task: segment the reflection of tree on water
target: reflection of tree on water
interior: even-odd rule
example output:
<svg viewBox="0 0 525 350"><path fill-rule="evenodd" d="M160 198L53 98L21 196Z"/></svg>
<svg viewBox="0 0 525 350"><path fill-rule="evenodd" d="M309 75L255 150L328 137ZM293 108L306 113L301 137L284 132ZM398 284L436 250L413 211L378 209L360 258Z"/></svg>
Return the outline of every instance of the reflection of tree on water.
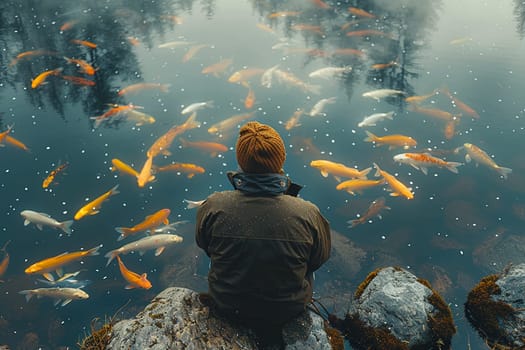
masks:
<svg viewBox="0 0 525 350"><path fill-rule="evenodd" d="M389 88L402 90L412 95L413 89L408 81L412 78L416 78L417 74L412 72L415 67L414 63L417 52L422 46L427 32L433 29L441 1L409 1L403 6L385 1L354 1L342 3L307 1L260 1L253 1L254 8L267 19L268 25L275 29L281 24L283 32L288 39L292 39L300 33L303 37L307 47L313 49L306 53L305 65L317 59L323 59L327 65L353 67L353 73L345 75L343 80L347 95L351 98L353 87L360 75L364 75L368 84L375 88Z"/></svg>
<svg viewBox="0 0 525 350"><path fill-rule="evenodd" d="M517 25L517 32L522 40L525 35L525 4L523 1L519 0L515 0L514 3L514 14L516 19Z"/></svg>
<svg viewBox="0 0 525 350"><path fill-rule="evenodd" d="M165 0L149 3L136 0L130 1L112 2L111 7L104 3L94 1L72 2L45 1L47 2L16 1L4 3L0 13L0 45L3 49L0 58L3 67L9 67L0 73L1 80L16 89L23 87L33 105L41 107L48 103L65 119L64 104L81 102L87 116L99 115L107 108L107 104L125 103L115 94L122 82L139 81L142 74L133 48L137 41L148 48L152 48L155 35L163 36L168 30L173 30L178 20L177 12L183 10L190 11L194 0L188 0L177 2ZM32 80L41 73L56 68L63 68L61 75L83 78L95 82L92 86L64 79L59 76L48 76L45 84L32 89L30 85ZM68 64L64 57L86 60L97 72L92 76L81 73L75 64ZM19 59L15 59L20 53L44 49L45 53ZM88 48L71 40L85 40L96 44L97 48ZM213 2L206 2L206 12L213 13Z"/></svg>

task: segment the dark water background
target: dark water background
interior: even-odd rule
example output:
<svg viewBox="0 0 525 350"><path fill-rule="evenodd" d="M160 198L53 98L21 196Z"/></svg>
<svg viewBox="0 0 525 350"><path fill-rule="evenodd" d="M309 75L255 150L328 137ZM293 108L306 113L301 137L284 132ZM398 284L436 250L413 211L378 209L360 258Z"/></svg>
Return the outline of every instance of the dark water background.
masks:
<svg viewBox="0 0 525 350"><path fill-rule="evenodd" d="M247 88L226 81L233 72L245 67L267 69L276 64L305 81L322 86L319 96L275 82L269 90L261 86L258 78L251 81L256 97L255 118L280 130L289 148L285 171L296 181L306 186L300 195L318 205L334 229L366 252L357 271L343 271L345 266L326 267L317 273L317 297L341 317L355 288L372 269L387 264L399 265L441 286L440 291L452 309L458 330L453 342L454 349L487 348L466 321L462 307L469 289L484 275L500 270L512 257L482 263L479 249L488 239L511 233L521 235L525 214L523 170L524 102L524 33L525 7L521 1L365 1L327 2L331 8L323 9L313 1L50 1L23 1L5 1L0 7L0 132L15 124L11 135L30 147L30 153L9 145L0 149L0 245L11 239L7 249L12 260L0 286L0 343L15 348L32 334L41 348L73 347L90 327L91 319L110 317L129 301L117 317L131 317L166 286L177 285L203 290L208 261L196 247L193 238L194 211L187 209L183 199L203 200L209 193L229 188L224 172L235 169L235 132L218 139L231 149L215 158L197 149L182 148L176 138L170 157L155 157L155 163L188 162L203 166L207 172L189 179L182 175L163 173L143 189L132 178L110 172L111 159L118 158L140 171L150 145L173 125L182 123L186 117L179 112L190 103L213 100L215 106L198 112L201 127L182 136L192 140L218 140L206 131L211 124L247 111L243 103ZM442 169L431 169L428 175L392 161L392 155L402 152L364 142L365 132L356 124L369 114L395 110L395 119L367 129L379 135L402 133L416 138L419 152L428 146L450 161L463 161L463 155L449 152L468 141L482 148L499 164L514 169L506 181L485 166L463 165L457 175ZM115 262L106 268L103 254L120 246L114 226L131 226L161 208L171 208L170 221L189 220L176 231L186 239L181 245L167 248L161 256L131 254L122 257L132 271L146 272L154 287L149 290L127 290ZM68 272L86 269L78 277L93 281L86 289L91 298L55 308L49 298L27 301L17 291L41 287L34 276L24 275L24 269L34 262L67 251L85 250L103 243L102 254L67 268ZM379 188L354 197L336 190L334 178L324 178L308 164L315 159L326 159L363 169L375 162L414 188L415 200L389 197ZM363 92L381 88L401 89L409 95L423 95L445 86L480 114L479 120L463 116L452 139L445 139L442 122L407 110L407 105L400 97L375 101L361 96ZM39 231L32 225L25 227L19 213L26 209L45 212L60 221L70 219L84 203L118 185L121 193L103 204L100 214L77 221L69 238L50 228ZM100 115L114 103L144 106L142 111L157 118L154 124L137 127L131 122L104 124L95 131L90 117ZM383 218L350 230L346 222L364 212L372 200L384 194L391 209ZM302 117L302 125L287 132L283 126L298 107L308 111L320 98L337 97L337 102L326 107L326 116ZM93 79L95 86L77 86L57 77L48 77L48 83L32 90L30 81L43 71L62 67L66 73ZM342 80L309 79L307 74L324 66L351 66L354 70ZM146 91L118 97L119 89L137 82L171 83L170 92ZM182 58L189 48L164 49L157 46L178 39L209 45L184 64ZM92 78L79 73L61 57L83 58L98 69ZM58 183L45 191L40 185L48 172L64 161L69 163L66 173L57 177ZM200 73L203 68L228 57L234 62L221 77ZM425 104L454 113L460 112L444 95L437 95ZM59 56L38 56L10 64L19 53L37 49L56 51ZM346 30L377 29L392 36L346 37ZM366 52L366 56L326 55L338 48L353 48ZM371 20L348 13L349 6L363 9L378 16ZM90 40L98 45L95 50L71 43L72 39ZM297 29L297 23L322 27L323 34ZM298 15L271 19L269 15L279 11L298 11ZM399 64L385 69L373 70L371 64L394 61ZM288 51L271 47L281 42L288 42ZM74 21L71 29L59 30L67 21ZM257 23L269 26L273 33L261 29ZM139 45L133 45L128 38L136 38ZM349 22L352 29L340 29Z"/></svg>

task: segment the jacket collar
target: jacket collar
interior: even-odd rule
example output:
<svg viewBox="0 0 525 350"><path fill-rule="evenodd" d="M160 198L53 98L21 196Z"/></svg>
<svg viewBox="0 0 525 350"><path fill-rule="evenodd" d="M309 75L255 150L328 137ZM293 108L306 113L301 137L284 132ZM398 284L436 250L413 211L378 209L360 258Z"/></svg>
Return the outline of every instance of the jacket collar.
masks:
<svg viewBox="0 0 525 350"><path fill-rule="evenodd" d="M261 174L257 174L231 171L227 173L228 178L235 189L251 195L276 195L285 194L290 186L291 182L289 178L283 175L275 173Z"/></svg>

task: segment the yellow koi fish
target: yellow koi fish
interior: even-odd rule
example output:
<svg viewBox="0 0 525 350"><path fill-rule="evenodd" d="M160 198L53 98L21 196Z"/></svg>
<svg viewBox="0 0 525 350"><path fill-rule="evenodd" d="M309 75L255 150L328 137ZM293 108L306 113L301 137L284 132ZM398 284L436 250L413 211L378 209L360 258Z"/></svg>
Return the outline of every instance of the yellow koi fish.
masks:
<svg viewBox="0 0 525 350"><path fill-rule="evenodd" d="M182 173L186 173L188 178L192 178L196 174L201 174L205 172L204 168L195 164L189 163L173 163L168 165L156 168L157 173L158 172L165 171L173 171Z"/></svg>
<svg viewBox="0 0 525 350"><path fill-rule="evenodd" d="M456 154L462 148L466 150L466 154L465 159L468 163L474 160L478 164L482 164L489 167L497 172L505 179L507 179L508 175L513 172L511 168L502 167L497 164L487 153L478 147L470 143L465 143L463 146L456 149L455 152Z"/></svg>
<svg viewBox="0 0 525 350"><path fill-rule="evenodd" d="M82 208L78 210L74 217L74 220L79 220L85 216L90 215L94 215L98 214L101 206L103 202L107 200L110 197L119 193L118 188L118 184L111 189L95 199L82 207Z"/></svg>
<svg viewBox="0 0 525 350"><path fill-rule="evenodd" d="M344 181L338 184L336 187L337 190L343 190L347 192L352 195L355 195L355 192L361 193L365 189L378 186L384 184L385 180L380 180L358 179L352 179L350 180Z"/></svg>
<svg viewBox="0 0 525 350"><path fill-rule="evenodd" d="M170 209L161 209L155 213L146 217L143 221L132 227L116 227L115 230L121 234L118 238L118 241L122 240L127 237L136 233L149 230L152 231L163 223L168 226L169 222L168 217L170 214Z"/></svg>
<svg viewBox="0 0 525 350"><path fill-rule="evenodd" d="M373 169L370 167L361 171L357 169L348 167L343 164L330 161L326 160L314 160L310 162L310 166L320 170L322 176L327 178L329 174L333 175L339 182L341 177L350 178L355 178L366 179L367 174Z"/></svg>
<svg viewBox="0 0 525 350"><path fill-rule="evenodd" d="M380 146L383 145L389 145L389 149L392 149L396 147L402 147L405 149L416 146L417 144L416 140L409 136L401 135L396 134L379 137L368 131L365 131L367 135L364 141L369 142L373 142Z"/></svg>
<svg viewBox="0 0 525 350"><path fill-rule="evenodd" d="M137 178L137 183L140 188L144 187L147 183L155 180L155 176L153 175L152 174L152 165L153 157L149 156L151 157L148 157L142 169Z"/></svg>
<svg viewBox="0 0 525 350"><path fill-rule="evenodd" d="M389 194L392 196L403 196L409 200L414 198L414 194L412 193L412 189L406 186L394 176L385 171L380 169L378 165L374 162L374 167L376 168L376 172L375 176L377 177L381 176L386 182L389 185L392 192Z"/></svg>
<svg viewBox="0 0 525 350"><path fill-rule="evenodd" d="M49 70L41 73L36 77L32 80L31 85L32 89L36 88L42 84L44 84L47 77L54 75L55 76L59 75L62 72L63 68L56 68L58 69Z"/></svg>
<svg viewBox="0 0 525 350"><path fill-rule="evenodd" d="M190 115L190 116L184 123L180 125L176 125L171 128L164 134L155 141L150 147L147 152L147 156L153 158L160 154L170 155L169 149L175 137L187 131L200 126L200 122L196 120L197 113L195 112Z"/></svg>
<svg viewBox="0 0 525 350"><path fill-rule="evenodd" d="M117 255L117 258L121 274L123 277L129 284L125 286L125 289L131 289L136 288L149 289L152 287L151 283L147 278L147 272L140 275L134 272L129 270L123 263L119 255Z"/></svg>
<svg viewBox="0 0 525 350"><path fill-rule="evenodd" d="M130 175L134 177L134 178L138 178L139 174L137 171L127 164L122 161L118 159L112 159L112 165L111 170L112 172L119 171L122 173Z"/></svg>

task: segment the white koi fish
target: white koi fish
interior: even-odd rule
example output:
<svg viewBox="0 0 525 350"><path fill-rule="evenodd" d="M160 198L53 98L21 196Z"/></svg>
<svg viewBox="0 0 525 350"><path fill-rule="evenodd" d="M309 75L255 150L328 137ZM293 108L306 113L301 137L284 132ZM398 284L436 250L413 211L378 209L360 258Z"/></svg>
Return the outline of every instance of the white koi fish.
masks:
<svg viewBox="0 0 525 350"><path fill-rule="evenodd" d="M330 97L332 98L327 98L319 100L312 108L309 113L309 117L314 117L320 115L325 115L327 114L322 112L327 104L332 104L336 102L336 97Z"/></svg>
<svg viewBox="0 0 525 350"><path fill-rule="evenodd" d="M383 98L396 95L406 95L407 93L403 91L391 89L376 89L378 90L374 90L366 92L362 94L363 97L372 98L378 101L382 98Z"/></svg>
<svg viewBox="0 0 525 350"><path fill-rule="evenodd" d="M49 215L45 213L41 213L30 210L23 210L20 214L24 219L24 227L32 223L36 225L39 230L43 230L43 226L48 226L61 229L64 232L69 235L71 234L71 227L74 221L73 220L69 220L62 222L60 222L54 219Z"/></svg>
<svg viewBox="0 0 525 350"><path fill-rule="evenodd" d="M183 237L173 234L155 234L129 243L117 249L108 252L105 256L108 260L106 266L108 266L113 259L118 255L122 254L126 254L133 251L137 251L141 256L148 250L155 249L155 256L160 255L164 250L166 246L175 244L183 241Z"/></svg>
<svg viewBox="0 0 525 350"><path fill-rule="evenodd" d="M506 180L508 176L511 172L512 174L512 169L504 167L499 166L487 153L478 147L470 143L465 143L463 146L456 149L455 152L456 154L462 148L466 150L466 154L465 159L467 163L471 162L473 160L478 164L482 164L491 168L497 172Z"/></svg>
<svg viewBox="0 0 525 350"><path fill-rule="evenodd" d="M376 123L385 119L389 119L391 120L393 119L394 111L389 111L391 112L383 113L376 113L365 117L362 121L358 123L358 127L376 126Z"/></svg>
<svg viewBox="0 0 525 350"><path fill-rule="evenodd" d="M331 79L335 77L338 78L342 76L351 72L353 67L347 66L343 67L325 67L314 71L309 74L309 77L312 78Z"/></svg>
<svg viewBox="0 0 525 350"><path fill-rule="evenodd" d="M40 288L29 290L23 290L18 293L24 295L25 295L26 301L28 301L34 296L38 297L36 298L47 297L52 298L56 300L54 305L58 305L62 300L61 306L64 306L68 304L73 300L80 300L89 298L89 294L82 290L78 288L60 288Z"/></svg>
<svg viewBox="0 0 525 350"><path fill-rule="evenodd" d="M181 114L187 114L192 113L200 109L213 107L213 101L211 100L209 101L193 103L185 107L181 112Z"/></svg>
<svg viewBox="0 0 525 350"><path fill-rule="evenodd" d="M272 85L273 76L274 72L278 69L279 65L276 65L264 71L261 77L261 84L263 87L270 88Z"/></svg>

